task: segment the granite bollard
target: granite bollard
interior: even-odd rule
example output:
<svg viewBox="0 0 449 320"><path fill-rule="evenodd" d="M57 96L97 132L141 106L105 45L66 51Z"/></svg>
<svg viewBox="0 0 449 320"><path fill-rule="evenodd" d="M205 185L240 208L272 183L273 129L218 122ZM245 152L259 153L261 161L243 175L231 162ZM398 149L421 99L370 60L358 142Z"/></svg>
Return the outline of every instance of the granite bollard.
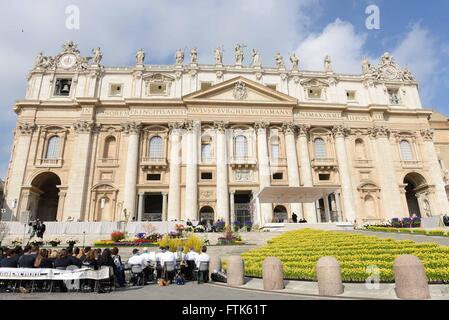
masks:
<svg viewBox="0 0 449 320"><path fill-rule="evenodd" d="M395 259L393 269L395 280L395 291L398 298L409 300L417 300L430 299L431 297L427 278L424 267L420 259L413 255L401 255Z"/></svg>
<svg viewBox="0 0 449 320"><path fill-rule="evenodd" d="M211 275L211 274L215 272L221 272L222 267L221 262L221 257L216 255L212 255L210 256L209 273L209 279Z"/></svg>
<svg viewBox="0 0 449 320"><path fill-rule="evenodd" d="M240 286L245 284L244 273L244 263L243 259L239 256L230 256L227 260L227 285L230 286Z"/></svg>
<svg viewBox="0 0 449 320"><path fill-rule="evenodd" d="M334 296L338 295L343 294L344 288L342 282L340 266L339 262L333 257L323 257L318 260L316 267L317 275L318 282L319 294L325 296Z"/></svg>
<svg viewBox="0 0 449 320"><path fill-rule="evenodd" d="M264 261L262 265L262 269L263 283L264 290L281 290L285 288L284 283L283 264L278 258L274 257L267 257Z"/></svg>

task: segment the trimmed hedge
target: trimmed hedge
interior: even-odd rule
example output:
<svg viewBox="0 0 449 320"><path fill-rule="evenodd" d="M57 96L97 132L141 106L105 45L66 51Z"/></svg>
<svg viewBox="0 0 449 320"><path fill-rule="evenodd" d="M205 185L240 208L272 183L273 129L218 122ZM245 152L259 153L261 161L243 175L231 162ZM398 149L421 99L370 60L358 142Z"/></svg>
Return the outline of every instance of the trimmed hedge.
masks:
<svg viewBox="0 0 449 320"><path fill-rule="evenodd" d="M273 256L279 258L284 263L284 278L294 280L308 280L316 281L316 264L319 258L326 256L333 256L340 262L343 281L348 282L365 282L370 275L367 271L367 267L372 266L379 268L381 282L394 282L393 263L397 256L405 254L412 254L418 257L424 264L430 283L449 283L449 248L433 243L416 243L410 240L399 241L391 239L384 239L376 237L350 233L325 231L306 229L286 233L269 241L267 245L258 249L252 250L242 254L245 264L245 276L262 277L262 262L267 257Z"/></svg>
<svg viewBox="0 0 449 320"><path fill-rule="evenodd" d="M401 228L383 227L367 226L365 230L378 232L399 233L415 234L431 236L436 236L449 237L449 233L445 233L447 232L443 230L436 230L414 229L410 229L412 228L405 229Z"/></svg>

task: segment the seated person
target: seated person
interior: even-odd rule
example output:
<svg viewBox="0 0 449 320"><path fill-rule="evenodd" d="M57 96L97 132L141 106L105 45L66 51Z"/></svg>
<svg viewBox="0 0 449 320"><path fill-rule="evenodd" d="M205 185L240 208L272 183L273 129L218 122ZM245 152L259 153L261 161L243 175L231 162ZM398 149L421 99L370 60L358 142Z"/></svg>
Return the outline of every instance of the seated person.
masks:
<svg viewBox="0 0 449 320"><path fill-rule="evenodd" d="M145 248L143 253L140 256L144 259L146 263L146 267L144 269L145 282L148 282L154 280L153 274L155 269L151 266L155 265L156 261L156 253L154 252L148 252L148 248Z"/></svg>
<svg viewBox="0 0 449 320"><path fill-rule="evenodd" d="M55 259L54 263L54 267L58 269L64 269L68 266L72 264L71 261L71 260L67 254L67 250L66 249L62 249L59 254L58 258Z"/></svg>
<svg viewBox="0 0 449 320"><path fill-rule="evenodd" d="M195 263L197 270L200 266L201 262L210 262L210 256L206 253L207 251L207 247L205 246L203 246L200 254L196 256ZM208 275L209 273L205 271L203 272L198 271L198 275L199 279L204 279L205 282L208 282Z"/></svg>
<svg viewBox="0 0 449 320"><path fill-rule="evenodd" d="M195 267L195 261L198 254L199 253L195 252L193 247L192 246L189 250L189 251L185 256L184 258L186 262L186 266L185 273L186 280L192 280L193 278L193 271Z"/></svg>
<svg viewBox="0 0 449 320"><path fill-rule="evenodd" d="M165 253L165 247L160 245L159 252L157 252L155 256L156 260L156 266L157 276L157 280L161 278L162 270L163 266L161 262L163 254Z"/></svg>
<svg viewBox="0 0 449 320"><path fill-rule="evenodd" d="M0 267L5 268L17 268L18 266L19 257L14 249L8 249L6 252L6 256L0 263Z"/></svg>
<svg viewBox="0 0 449 320"><path fill-rule="evenodd" d="M173 262L176 267L176 257L174 253L173 253L169 250L169 246L166 246L165 249L164 253L162 254L160 259L161 265L164 271L164 276L165 280L170 281L170 283L172 283L175 275L175 271L170 272L166 272L165 269L165 263L168 262Z"/></svg>
<svg viewBox="0 0 449 320"><path fill-rule="evenodd" d="M23 255L19 258L18 262L18 266L21 268L33 268L36 257L37 252L35 250L37 249L35 248L32 249L31 246L27 245L24 249Z"/></svg>

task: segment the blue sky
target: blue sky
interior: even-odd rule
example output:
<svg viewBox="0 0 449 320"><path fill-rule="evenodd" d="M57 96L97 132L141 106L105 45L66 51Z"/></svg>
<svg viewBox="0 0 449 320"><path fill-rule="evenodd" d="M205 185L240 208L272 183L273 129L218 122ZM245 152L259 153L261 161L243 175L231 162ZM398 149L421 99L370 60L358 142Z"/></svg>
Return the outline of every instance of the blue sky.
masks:
<svg viewBox="0 0 449 320"><path fill-rule="evenodd" d="M420 0L375 0L180 0L167 1L151 0L69 0L12 1L0 0L0 109L0 177L5 177L10 157L13 130L16 124L16 116L12 110L15 101L24 98L26 86L26 77L38 52L43 51L45 55L56 55L67 40L73 40L78 43L82 54L89 56L93 47L101 46L104 55L103 64L114 66L133 65L135 51L142 47L146 52L146 63L162 64L174 62L174 52L179 48L189 48L195 46L199 49L199 63L209 63L213 61L213 49L219 45L225 48L224 63L231 63L234 43L243 43L247 45L247 57L252 47L261 50L263 65L274 65L274 54L280 52L287 63L290 52L296 51L303 69L322 69L323 59L326 54L331 54L335 71L345 73L359 73L361 60L365 55L376 63L381 53L388 51L394 55L398 63L409 68L419 80L421 96L425 107L449 114L449 24L448 20L449 0ZM368 30L364 24L368 16L364 11L368 5L377 5L380 10L380 30ZM75 4L80 11L80 29L66 29L66 7Z"/></svg>

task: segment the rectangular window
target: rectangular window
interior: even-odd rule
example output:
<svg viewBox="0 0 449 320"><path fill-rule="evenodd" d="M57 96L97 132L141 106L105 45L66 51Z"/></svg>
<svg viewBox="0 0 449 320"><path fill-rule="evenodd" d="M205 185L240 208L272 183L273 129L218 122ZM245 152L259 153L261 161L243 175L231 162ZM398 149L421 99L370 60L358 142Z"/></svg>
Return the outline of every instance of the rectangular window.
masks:
<svg viewBox="0 0 449 320"><path fill-rule="evenodd" d="M346 91L347 100L350 101L356 101L356 91Z"/></svg>
<svg viewBox="0 0 449 320"><path fill-rule="evenodd" d="M204 180L212 180L213 178L213 176L212 172L201 172L201 179Z"/></svg>
<svg viewBox="0 0 449 320"><path fill-rule="evenodd" d="M319 180L322 181L330 181L330 174L319 174Z"/></svg>
<svg viewBox="0 0 449 320"><path fill-rule="evenodd" d="M311 99L321 99L322 89L316 88L311 88L313 89L308 89L308 98Z"/></svg>
<svg viewBox="0 0 449 320"><path fill-rule="evenodd" d="M57 96L69 96L70 94L71 85L72 81L71 79L57 79L56 81L54 95Z"/></svg>
<svg viewBox="0 0 449 320"><path fill-rule="evenodd" d="M391 105L399 105L401 103L399 94L399 90L397 89L388 89L389 101Z"/></svg>
<svg viewBox="0 0 449 320"><path fill-rule="evenodd" d="M283 173L281 172L279 173L274 173L273 176L273 180L283 180Z"/></svg>
<svg viewBox="0 0 449 320"><path fill-rule="evenodd" d="M161 174L147 174L147 180L150 181L160 181L161 179Z"/></svg>
<svg viewBox="0 0 449 320"><path fill-rule="evenodd" d="M150 83L149 90L150 88L149 93L152 95L166 95L167 93L167 84L163 83Z"/></svg>
<svg viewBox="0 0 449 320"><path fill-rule="evenodd" d="M201 90L206 90L210 88L211 86L212 88L212 82L201 82Z"/></svg>
<svg viewBox="0 0 449 320"><path fill-rule="evenodd" d="M111 84L110 87L110 96L122 96L122 84Z"/></svg>

